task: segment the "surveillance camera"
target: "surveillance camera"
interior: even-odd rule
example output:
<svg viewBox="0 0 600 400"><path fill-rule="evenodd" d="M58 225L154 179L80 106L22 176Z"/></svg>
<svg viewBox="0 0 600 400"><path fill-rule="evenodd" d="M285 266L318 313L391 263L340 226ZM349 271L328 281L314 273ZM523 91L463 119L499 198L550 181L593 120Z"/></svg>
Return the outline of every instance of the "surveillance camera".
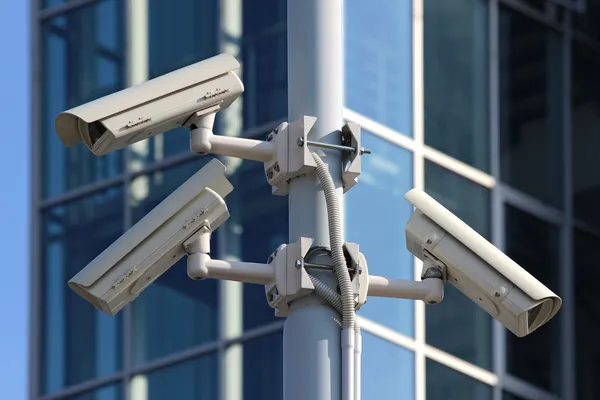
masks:
<svg viewBox="0 0 600 400"><path fill-rule="evenodd" d="M446 266L448 281L506 327L518 337L523 337L534 331L554 317L561 307L562 300L539 281L457 217L421 190L414 189L406 193L405 198L417 208L406 225L406 241L408 250L420 259L441 263Z"/></svg>
<svg viewBox="0 0 600 400"><path fill-rule="evenodd" d="M206 226L214 230L230 217L223 198L232 191L233 187L225 176L225 166L214 158L163 201L71 279L68 284L75 292L102 311L113 316L137 297L140 293L186 254L183 243L202 228Z"/></svg>
<svg viewBox="0 0 600 400"><path fill-rule="evenodd" d="M224 53L208 59L172 72L136 86L131 87L61 113L56 117L55 128L62 143L67 146L72 146L81 141L97 156L101 156L147 138L183 125L191 116L199 113L210 114L226 108L241 95L244 89L242 82L233 71L241 66L233 56Z"/></svg>

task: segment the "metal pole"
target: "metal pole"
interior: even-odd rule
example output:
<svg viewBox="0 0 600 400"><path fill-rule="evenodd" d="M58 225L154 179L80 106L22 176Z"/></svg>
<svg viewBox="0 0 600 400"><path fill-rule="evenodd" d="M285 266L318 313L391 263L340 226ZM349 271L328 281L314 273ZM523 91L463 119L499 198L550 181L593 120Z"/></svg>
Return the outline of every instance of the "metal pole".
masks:
<svg viewBox="0 0 600 400"><path fill-rule="evenodd" d="M337 145L341 144L339 132L342 125L343 91L343 18L344 0L287 0L288 82L288 121L295 121L306 115L317 117L311 140ZM313 295L294 302L284 326L283 348L284 362L284 400L339 400L341 396L341 360L339 316L335 311ZM329 248L329 240L325 199L315 173L295 179L290 183L289 202L289 243L295 242L299 237L310 237L315 239L314 245ZM338 198L343 212L341 175L341 151L319 150L328 166L337 188ZM317 271L320 278L335 286L334 276L331 272ZM305 261L320 264L330 265L331 261L313 257Z"/></svg>

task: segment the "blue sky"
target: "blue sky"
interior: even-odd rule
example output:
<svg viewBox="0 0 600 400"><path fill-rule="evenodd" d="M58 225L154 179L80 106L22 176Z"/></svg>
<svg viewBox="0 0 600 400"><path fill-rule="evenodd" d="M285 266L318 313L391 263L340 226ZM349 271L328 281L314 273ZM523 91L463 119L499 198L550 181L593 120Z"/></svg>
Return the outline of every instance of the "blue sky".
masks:
<svg viewBox="0 0 600 400"><path fill-rule="evenodd" d="M29 235L29 125L29 42L28 1L24 0L3 1L0 16L0 97L0 118L2 129L0 141L3 150L0 159L0 220L1 224L0 237L1 270L0 289L0 399L19 400L26 398L27 388L28 298Z"/></svg>

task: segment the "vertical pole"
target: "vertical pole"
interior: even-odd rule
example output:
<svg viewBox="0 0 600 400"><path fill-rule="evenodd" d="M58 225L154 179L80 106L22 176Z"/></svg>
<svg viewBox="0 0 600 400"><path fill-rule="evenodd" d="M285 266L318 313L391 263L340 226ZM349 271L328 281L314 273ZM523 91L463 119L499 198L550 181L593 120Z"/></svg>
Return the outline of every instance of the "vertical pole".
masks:
<svg viewBox="0 0 600 400"><path fill-rule="evenodd" d="M317 121L310 140L340 144L339 130L342 124L343 92L343 28L344 0L287 0L288 56L288 121L295 121L306 115L317 117ZM340 328L336 321L338 314L318 298L310 296L294 302L284 326L283 346L284 366L284 400L339 400L341 396L341 369ZM315 173L295 179L290 183L289 204L289 242L294 242L301 237L315 238L313 245L329 248L329 234L325 198ZM337 189L340 208L343 213L343 199L341 179L341 153L336 151L322 151L323 159L327 163Z"/></svg>

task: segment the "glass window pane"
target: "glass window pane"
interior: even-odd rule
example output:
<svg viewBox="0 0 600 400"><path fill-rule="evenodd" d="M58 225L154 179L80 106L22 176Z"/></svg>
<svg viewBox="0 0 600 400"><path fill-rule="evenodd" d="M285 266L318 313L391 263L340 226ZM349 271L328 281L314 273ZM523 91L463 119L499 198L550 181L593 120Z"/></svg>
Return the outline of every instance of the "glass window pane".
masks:
<svg viewBox="0 0 600 400"><path fill-rule="evenodd" d="M600 17L600 0L571 0L580 3L585 3L585 12L581 13L577 12L571 14L573 19L573 28L586 36L597 41L600 40L600 28L597 22Z"/></svg>
<svg viewBox="0 0 600 400"><path fill-rule="evenodd" d="M243 343L243 400L278 400L283 399L283 332L279 332L248 341Z"/></svg>
<svg viewBox="0 0 600 400"><path fill-rule="evenodd" d="M526 399L520 396L510 393L504 391L502 395L502 400L526 400Z"/></svg>
<svg viewBox="0 0 600 400"><path fill-rule="evenodd" d="M271 194L271 186L267 183L263 164L252 161L238 161L230 159L228 169L231 174L230 179L235 189L233 193L228 197L227 201L231 216L229 221L221 228L226 236L224 240L225 246L225 258L239 259L248 262L265 263L270 255L279 245L288 243L288 198L284 196L276 196ZM274 315L274 310L267 304L264 286L253 284L243 284L242 304L232 304L228 312L243 315L243 326L245 330L278 320Z"/></svg>
<svg viewBox="0 0 600 400"><path fill-rule="evenodd" d="M554 292L560 295L559 288L560 233L558 228L513 207L505 206L505 253L512 259ZM555 318L532 334L523 338L518 338L510 332L506 331L506 344L507 348L506 363L508 372L522 379L547 390L560 394L560 366L559 362L560 350L560 323L561 313Z"/></svg>
<svg viewBox="0 0 600 400"><path fill-rule="evenodd" d="M95 157L83 143L70 147L65 147L59 139L55 129L54 120L57 114L65 110L93 100L124 88L124 30L122 20L122 2L115 0L104 0L93 6L83 7L45 22L41 28L42 39L42 131L41 156L42 196L47 197L55 196L64 192L92 182L118 175L123 169L123 151L116 151L102 157Z"/></svg>
<svg viewBox="0 0 600 400"><path fill-rule="evenodd" d="M562 153L562 130L563 66L562 39L553 31L529 18L508 8L501 7L499 18L499 56L501 171L501 179L512 186L553 206L562 207L563 160Z"/></svg>
<svg viewBox="0 0 600 400"><path fill-rule="evenodd" d="M49 209L42 214L42 232L43 292L40 306L42 310L42 350L41 355L42 393L53 393L65 387L113 373L121 368L121 314L111 317L97 310L67 286L67 281L77 273L120 236L123 230L123 192L121 188L114 188L70 203Z"/></svg>
<svg viewBox="0 0 600 400"><path fill-rule="evenodd" d="M251 2L243 2L243 25L242 54L244 67L243 78L245 87L244 98L244 127L246 129L287 118L287 22L287 2L278 0L255 0Z"/></svg>
<svg viewBox="0 0 600 400"><path fill-rule="evenodd" d="M575 340L576 354L577 377L577 398L581 400L594 400L600 398L600 388L597 377L600 372L598 361L600 357L600 345L597 340L600 335L600 326L598 322L600 318L600 308L597 303L598 293L598 287L596 278L600 253L600 239L575 230L574 243L575 298L576 336Z"/></svg>
<svg viewBox="0 0 600 400"><path fill-rule="evenodd" d="M218 281L210 279L197 281L188 278L186 260L185 256L146 289L132 304L132 342L133 362L137 365L207 342L217 340L218 305ZM133 221L137 222L210 160L210 157L200 157L190 162L165 170L137 177L131 182L130 193ZM211 248L216 249L217 235L212 235Z"/></svg>
<svg viewBox="0 0 600 400"><path fill-rule="evenodd" d="M597 155L600 147L600 138L598 134L600 130L600 78L597 73L600 69L600 54L577 42L573 42L572 53L572 90L571 105L572 125L573 195L573 204L575 216L585 222L600 225L600 213L597 207L600 202L600 177L597 173L600 168L600 160Z"/></svg>
<svg viewBox="0 0 600 400"><path fill-rule="evenodd" d="M484 383L470 377L437 362L427 359L426 364L426 386L427 400L492 400L493 396L492 388Z"/></svg>
<svg viewBox="0 0 600 400"><path fill-rule="evenodd" d="M65 398L65 400L123 400L123 389L121 385L113 385L100 388L93 391Z"/></svg>
<svg viewBox="0 0 600 400"><path fill-rule="evenodd" d="M424 103L425 143L466 163L485 171L489 171L489 144L488 43L488 0L458 0L451 1L425 0L423 4L424 68Z"/></svg>
<svg viewBox="0 0 600 400"><path fill-rule="evenodd" d="M362 158L362 172L359 178L359 183L345 195L345 220L347 240L360 244L360 250L366 257L370 274L392 278L413 279L414 257L406 250L405 225L413 211L413 207L403 197L406 192L412 189L413 179L412 153L366 131L363 131L362 139L365 147L372 150L372 154ZM413 326L414 302L409 300L369 297L368 303L361 308L360 315L378 322L409 336L413 336ZM377 199L377 206L373 208L373 199Z"/></svg>
<svg viewBox="0 0 600 400"><path fill-rule="evenodd" d="M491 369L492 365L492 318L476 304L451 285L445 285L445 291L444 300L439 304L426 307L426 339L428 343L461 358L484 368ZM489 239L491 229L490 216L490 194L489 190L434 163L426 160L425 165L425 191L447 208L484 237Z"/></svg>
<svg viewBox="0 0 600 400"><path fill-rule="evenodd" d="M219 0L177 0L175 7L172 0L153 0L148 2L149 22L149 74L148 78L152 79L219 54ZM130 166L134 171L145 165L157 162L176 154L189 152L189 129L180 127L137 143L131 146L130 161ZM218 121L215 125L215 132L219 133Z"/></svg>
<svg viewBox="0 0 600 400"><path fill-rule="evenodd" d="M407 135L412 136L412 27L412 0L373 0L369 1L345 1L345 106Z"/></svg>
<svg viewBox="0 0 600 400"><path fill-rule="evenodd" d="M362 389L361 394L363 399L392 400L413 400L415 396L414 384L415 380L414 363L414 356L413 352L363 330L362 335L362 374L361 383Z"/></svg>
<svg viewBox="0 0 600 400"><path fill-rule="evenodd" d="M171 399L176 400L218 400L219 376L219 366L217 354L212 354L171 366L143 375L135 375L130 381L130 399L157 400Z"/></svg>

